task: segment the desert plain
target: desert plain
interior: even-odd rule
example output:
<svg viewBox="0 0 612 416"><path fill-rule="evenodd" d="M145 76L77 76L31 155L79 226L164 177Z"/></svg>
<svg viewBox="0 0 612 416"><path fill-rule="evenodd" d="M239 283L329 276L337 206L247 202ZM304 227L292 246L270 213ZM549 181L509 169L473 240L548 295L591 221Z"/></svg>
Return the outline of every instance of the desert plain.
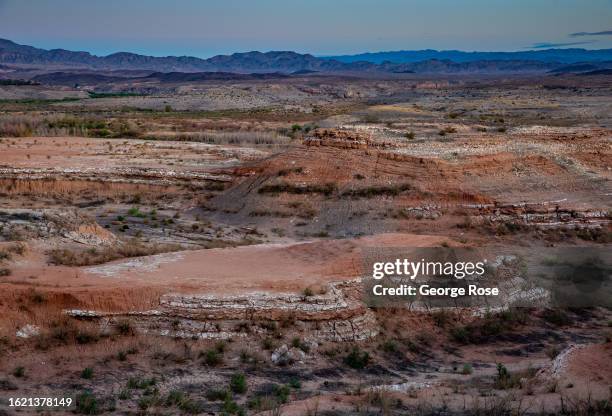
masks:
<svg viewBox="0 0 612 416"><path fill-rule="evenodd" d="M75 397L76 406L69 411L84 414L439 415L610 414L612 387L612 312L602 307L553 309L544 305L476 313L468 308L419 309L367 307L361 300L362 252L375 247L518 247L532 252L544 247L609 247L611 239L612 79L609 75L412 75L297 74L205 79L80 77L77 81L50 75L41 83L0 86L0 386L2 397L44 395ZM27 414L27 410L4 409L0 414Z"/></svg>

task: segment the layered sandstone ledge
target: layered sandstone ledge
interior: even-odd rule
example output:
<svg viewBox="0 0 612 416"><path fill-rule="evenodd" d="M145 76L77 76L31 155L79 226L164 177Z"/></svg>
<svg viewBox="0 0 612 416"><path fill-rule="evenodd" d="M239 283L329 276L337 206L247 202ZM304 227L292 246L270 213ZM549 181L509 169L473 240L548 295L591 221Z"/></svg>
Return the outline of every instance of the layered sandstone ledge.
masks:
<svg viewBox="0 0 612 416"><path fill-rule="evenodd" d="M125 183L155 185L171 185L178 182L206 181L225 182L232 182L232 177L228 175L199 172L187 172L167 169L131 168L114 168L110 169L104 168L0 168L0 178L20 180L55 180L59 179L74 180L81 180L114 183Z"/></svg>
<svg viewBox="0 0 612 416"><path fill-rule="evenodd" d="M74 310L65 311L68 315L77 318L97 321L105 328L115 327L127 320L140 331L146 333L153 332L160 335L183 338L220 339L245 336L250 333L264 332L288 322L296 325L311 334L314 339L334 341L354 341L366 339L378 335L375 315L363 305L358 296L362 284L357 279L353 281L329 284L325 292L308 296L289 293L254 293L229 296L182 294L173 293L161 295L158 308L150 311L121 313Z"/></svg>

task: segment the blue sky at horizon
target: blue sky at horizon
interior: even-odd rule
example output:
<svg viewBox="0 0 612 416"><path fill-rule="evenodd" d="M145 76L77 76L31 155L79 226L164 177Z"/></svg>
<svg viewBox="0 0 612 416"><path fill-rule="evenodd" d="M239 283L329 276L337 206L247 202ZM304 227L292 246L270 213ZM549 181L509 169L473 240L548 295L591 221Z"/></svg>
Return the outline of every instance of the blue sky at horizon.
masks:
<svg viewBox="0 0 612 416"><path fill-rule="evenodd" d="M612 48L612 0L302 0L174 0L108 0L104 1L76 0L0 0L0 37L45 49L58 48L87 51L99 55L125 51L157 56L186 55L206 58L214 55L248 51L290 50L318 55L349 54L380 51L429 49L448 50L510 51L556 47L580 47L588 49Z"/></svg>

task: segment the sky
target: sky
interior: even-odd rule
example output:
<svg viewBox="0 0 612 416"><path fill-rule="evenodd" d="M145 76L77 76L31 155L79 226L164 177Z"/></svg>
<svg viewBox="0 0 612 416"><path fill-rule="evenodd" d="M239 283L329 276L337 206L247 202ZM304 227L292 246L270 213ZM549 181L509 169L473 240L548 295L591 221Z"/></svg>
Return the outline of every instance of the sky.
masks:
<svg viewBox="0 0 612 416"><path fill-rule="evenodd" d="M20 43L47 49L58 48L91 52L99 56L124 51L156 56L187 55L205 58L219 54L250 51L290 50L317 55L351 54L372 51L434 49L449 50L511 51L555 47L580 47L590 49L612 48L612 0L221 0L0 0L0 37Z"/></svg>

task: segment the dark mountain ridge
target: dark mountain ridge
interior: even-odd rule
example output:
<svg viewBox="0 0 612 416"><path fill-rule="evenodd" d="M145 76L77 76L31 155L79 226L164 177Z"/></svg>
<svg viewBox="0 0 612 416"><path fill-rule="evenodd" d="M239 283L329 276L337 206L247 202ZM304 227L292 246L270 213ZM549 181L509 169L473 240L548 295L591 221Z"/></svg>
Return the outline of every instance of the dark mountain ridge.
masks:
<svg viewBox="0 0 612 416"><path fill-rule="evenodd" d="M401 74L418 73L445 73L450 74L473 73L544 73L569 64L589 64L612 60L612 50L555 49L519 52L483 52L437 51L432 50L416 51L385 52L341 57L337 59L316 57L309 54L301 54L291 51L251 52L220 55L207 59L185 56L154 57L126 52L120 52L105 56L96 56L87 52L58 49L47 50L19 44L0 38L0 64L34 67L46 71L57 71L65 73L58 78L67 78L71 72L87 70L100 71L148 71L162 73L174 73L170 78L186 78L176 73L208 73L198 77L202 79L215 79L210 73L216 72L240 74L282 74L324 72L343 73L368 72L381 72ZM222 79L224 75L219 75L216 79ZM600 69L596 66L590 69Z"/></svg>
<svg viewBox="0 0 612 416"><path fill-rule="evenodd" d="M400 63L411 63L434 59L439 60L451 60L459 63L481 61L535 61L568 64L580 62L596 62L612 60L612 49L589 50L578 48L571 48L567 49L551 49L510 52L470 52L454 50L443 51L431 50L374 52L351 55L330 56L323 58L348 63L363 61L378 64L385 62Z"/></svg>
<svg viewBox="0 0 612 416"><path fill-rule="evenodd" d="M32 65L61 65L74 68L86 68L102 70L120 69L124 70L128 69L151 70L161 72L200 72L215 71L238 72L294 72L300 70L349 71L354 65L337 62L333 60L323 60L308 54L303 54L287 51L237 53L230 55L220 55L207 59L183 56L154 57L125 52L120 52L105 56L96 56L86 52L75 52L62 49L45 50L25 45L20 45L7 39L0 39L0 63L9 64ZM376 66L368 63L368 67L374 68Z"/></svg>

